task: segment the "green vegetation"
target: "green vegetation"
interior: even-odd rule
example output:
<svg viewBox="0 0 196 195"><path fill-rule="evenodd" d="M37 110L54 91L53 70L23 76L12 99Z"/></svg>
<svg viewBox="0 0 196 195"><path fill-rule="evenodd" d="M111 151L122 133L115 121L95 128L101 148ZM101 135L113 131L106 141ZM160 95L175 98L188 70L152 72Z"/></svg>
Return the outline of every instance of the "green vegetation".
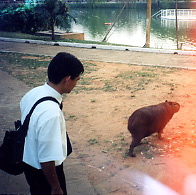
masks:
<svg viewBox="0 0 196 195"><path fill-rule="evenodd" d="M127 148L129 148L130 140L130 135L125 134L124 132L121 132L115 136L112 140L104 140L104 144L101 145L104 145L107 149L103 149L103 152L107 153L108 152L116 151L121 154L123 158L129 157L128 156L128 152Z"/></svg>
<svg viewBox="0 0 196 195"><path fill-rule="evenodd" d="M77 93L81 91L85 91L90 93L93 90L98 90L106 92L111 92L119 90L128 90L132 93L131 97L135 97L134 93L140 90L145 90L148 85L158 79L160 79L160 75L164 76L169 73L168 69L152 67L143 67L141 71L124 71L111 78L107 79L103 79L97 74L93 74L99 70L95 63L89 62L84 61L83 63L85 68L85 72L75 89L74 88L73 92ZM13 53L6 53L0 52L0 63L1 61L0 69L9 73L15 76L29 85L33 87L42 84L46 81L47 77L46 78L47 67L51 59L52 58L48 56L32 55ZM164 85L170 85L172 89L174 86L169 82L163 82ZM157 74L157 70L161 70L161 73ZM171 69L170 68L170 72L175 70ZM95 100L91 100L91 102L95 102ZM96 84L98 81L99 85Z"/></svg>
<svg viewBox="0 0 196 195"><path fill-rule="evenodd" d="M51 38L47 36L38 36L30 34L23 33L17 32L10 32L0 31L0 37L11 38L26 39L38 40L49 41L51 40Z"/></svg>
<svg viewBox="0 0 196 195"><path fill-rule="evenodd" d="M98 143L97 139L89 139L88 142L90 145L93 145Z"/></svg>
<svg viewBox="0 0 196 195"><path fill-rule="evenodd" d="M36 32L37 29L38 31L38 26L40 25L39 20L39 16L35 14L35 11L33 7L27 7L26 5L16 4L17 5L13 5L6 7L0 7L0 29L4 31L16 32L20 31L21 32L32 33Z"/></svg>
<svg viewBox="0 0 196 195"><path fill-rule="evenodd" d="M152 71L151 69L147 69L147 70L144 71L146 72L142 71L132 71L120 73L117 77L120 77L124 79L134 79L138 77L151 78L153 78L157 76L157 74L153 72Z"/></svg>
<svg viewBox="0 0 196 195"><path fill-rule="evenodd" d="M48 36L39 36L31 34L22 33L18 32L10 32L0 31L0 37L13 38L25 39L40 40L47 41L51 41L51 38ZM82 43L86 44L107 45L122 46L126 46L128 45L123 45L110 43L104 42L93 41L81 40L72 39L58 38L58 37L54 40L57 42L65 42L78 43ZM130 45L129 47L131 47Z"/></svg>
<svg viewBox="0 0 196 195"><path fill-rule="evenodd" d="M67 119L66 117L66 121L73 120L71 121L76 121L77 119L78 118L74 115L70 115Z"/></svg>
<svg viewBox="0 0 196 195"><path fill-rule="evenodd" d="M94 99L89 100L92 102L90 103L95 103L97 101Z"/></svg>
<svg viewBox="0 0 196 195"><path fill-rule="evenodd" d="M52 40L55 40L54 31L55 26L60 27L68 28L70 27L69 25L72 18L75 22L75 19L69 14L68 13L68 7L65 3L65 2L58 0L43 0L42 3L35 6L34 11L35 15L39 15L40 19L40 22L42 22L42 26L44 26L44 30L51 30L52 34Z"/></svg>
<svg viewBox="0 0 196 195"><path fill-rule="evenodd" d="M0 69L7 72L12 75L23 81L27 84L31 86L36 86L46 81L46 69L51 58L50 57L34 55L28 55L12 53L0 53Z"/></svg>
<svg viewBox="0 0 196 195"><path fill-rule="evenodd" d="M0 7L0 29L4 31L13 32L22 32L26 33L33 34L38 31L45 30L51 30L51 34L52 40L55 40L54 32L54 28L55 26L59 27L63 27L64 29L68 29L70 26L70 22L73 18L74 22L76 20L67 12L69 12L68 7L65 3L59 0L43 0L42 3L34 5L19 4L13 5L15 6L4 7Z"/></svg>
<svg viewBox="0 0 196 195"><path fill-rule="evenodd" d="M48 60L49 62L51 58L49 57L37 55L33 55L12 53L1 53L3 59L4 56L7 58L3 60L5 60L8 61L6 62L12 66L5 66L1 65L4 69L8 71L8 72L13 70L14 66L17 70L17 68L24 67L31 69L36 69L40 67L46 68L48 65Z"/></svg>

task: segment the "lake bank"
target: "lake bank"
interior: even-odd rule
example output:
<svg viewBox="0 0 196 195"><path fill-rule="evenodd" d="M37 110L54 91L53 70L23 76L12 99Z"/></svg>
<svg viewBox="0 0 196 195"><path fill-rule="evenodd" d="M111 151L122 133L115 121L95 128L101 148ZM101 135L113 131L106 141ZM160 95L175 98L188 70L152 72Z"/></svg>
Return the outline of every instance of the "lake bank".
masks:
<svg viewBox="0 0 196 195"><path fill-rule="evenodd" d="M76 2L78 3L72 2L68 3L69 7L72 8L117 8L121 9L125 4L125 2L116 2L110 1L112 2L95 2L91 3L83 2ZM152 9L175 9L175 1L171 2L168 2L158 1L156 2L152 2ZM146 9L147 5L147 3L143 2L128 2L125 8L126 9ZM195 9L196 7L196 2L192 2L180 1L182 2L178 2L178 9Z"/></svg>

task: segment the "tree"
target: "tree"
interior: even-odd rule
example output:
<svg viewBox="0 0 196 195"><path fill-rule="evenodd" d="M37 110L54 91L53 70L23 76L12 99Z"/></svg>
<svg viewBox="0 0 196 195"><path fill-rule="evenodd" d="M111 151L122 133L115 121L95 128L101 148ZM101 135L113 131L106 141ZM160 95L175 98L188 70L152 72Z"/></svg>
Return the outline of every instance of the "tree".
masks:
<svg viewBox="0 0 196 195"><path fill-rule="evenodd" d="M66 29L71 26L70 25L70 21L72 18L75 22L75 19L71 16L70 16L68 12L68 8L66 4L59 0L44 0L43 2L36 5L35 6L30 4L29 6L23 5L19 5L17 6L4 8L3 10L0 10L0 29L6 31L12 31L14 32L19 31L24 33L28 33L32 34L38 31L47 30L51 30L52 34L52 40L55 40L54 32L55 26L62 27Z"/></svg>
<svg viewBox="0 0 196 195"><path fill-rule="evenodd" d="M73 19L75 22L75 20L72 16L68 14L68 9L67 5L63 2L59 0L44 0L43 3L40 4L35 7L35 13L39 15L43 25L43 30L51 30L52 41L53 40L55 40L55 26L68 27L66 26L70 23L69 19Z"/></svg>
<svg viewBox="0 0 196 195"><path fill-rule="evenodd" d="M5 8L0 11L0 29L3 31L11 31L15 32L18 31L26 33L35 33L39 28L38 24L39 18L35 16L33 7L28 7L24 5L21 5L18 4L8 7Z"/></svg>
<svg viewBox="0 0 196 195"><path fill-rule="evenodd" d="M179 49L178 36L178 5L177 0L175 0L175 13L176 27L176 39L177 47L177 51Z"/></svg>

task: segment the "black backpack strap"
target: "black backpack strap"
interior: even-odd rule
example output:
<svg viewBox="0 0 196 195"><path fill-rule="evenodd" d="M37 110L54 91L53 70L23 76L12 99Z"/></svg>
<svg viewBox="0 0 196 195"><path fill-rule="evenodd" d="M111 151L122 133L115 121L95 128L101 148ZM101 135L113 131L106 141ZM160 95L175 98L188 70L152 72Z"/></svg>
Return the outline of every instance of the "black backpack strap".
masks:
<svg viewBox="0 0 196 195"><path fill-rule="evenodd" d="M49 101L47 100L53 101L59 104L59 106L60 106L59 102L54 98L50 96L45 96L47 97L44 97L40 99L35 103L26 117L24 121L22 126L24 127L21 129L23 132L21 132L26 138L27 133L30 120L30 118L36 106L40 103L44 101Z"/></svg>
<svg viewBox="0 0 196 195"><path fill-rule="evenodd" d="M51 100L49 101L53 101L59 104L60 109L62 110L62 102L60 105L59 103L56 99L50 96L45 96L47 97L44 97L40 99L34 104L29 113L26 117L21 129L22 132L19 132L25 137L26 137L28 129L29 121L30 123L30 118L36 106L40 103L44 101ZM67 156L69 156L72 152L72 146L67 132L66 131L67 141Z"/></svg>
<svg viewBox="0 0 196 195"><path fill-rule="evenodd" d="M26 115L30 117L32 114L36 106L40 103L44 101L51 100L49 101L53 101L59 104L59 102L54 98L50 96L45 96L47 97L44 97L40 99L34 104L29 113L30 114Z"/></svg>

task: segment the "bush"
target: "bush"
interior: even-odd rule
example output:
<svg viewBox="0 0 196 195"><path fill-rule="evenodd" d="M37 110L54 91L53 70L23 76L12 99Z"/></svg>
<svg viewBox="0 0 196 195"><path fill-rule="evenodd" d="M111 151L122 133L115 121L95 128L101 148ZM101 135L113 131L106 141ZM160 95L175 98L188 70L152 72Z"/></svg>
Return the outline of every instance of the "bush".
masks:
<svg viewBox="0 0 196 195"><path fill-rule="evenodd" d="M15 7L9 7L5 9L1 10L0 15L0 29L3 31L8 31L15 32L19 31L25 33L32 33L36 32L39 28L39 20L35 13L34 12L34 8L29 8L22 6L18 6L17 8Z"/></svg>
<svg viewBox="0 0 196 195"><path fill-rule="evenodd" d="M75 19L68 14L68 9L67 5L63 2L59 0L44 0L42 4L39 4L35 6L28 7L24 5L20 5L13 7L4 8L0 10L0 29L3 31L19 32L33 34L38 31L47 30L51 30L52 32L52 38L54 41L54 30L55 26L62 27L67 30L70 26L70 21Z"/></svg>

